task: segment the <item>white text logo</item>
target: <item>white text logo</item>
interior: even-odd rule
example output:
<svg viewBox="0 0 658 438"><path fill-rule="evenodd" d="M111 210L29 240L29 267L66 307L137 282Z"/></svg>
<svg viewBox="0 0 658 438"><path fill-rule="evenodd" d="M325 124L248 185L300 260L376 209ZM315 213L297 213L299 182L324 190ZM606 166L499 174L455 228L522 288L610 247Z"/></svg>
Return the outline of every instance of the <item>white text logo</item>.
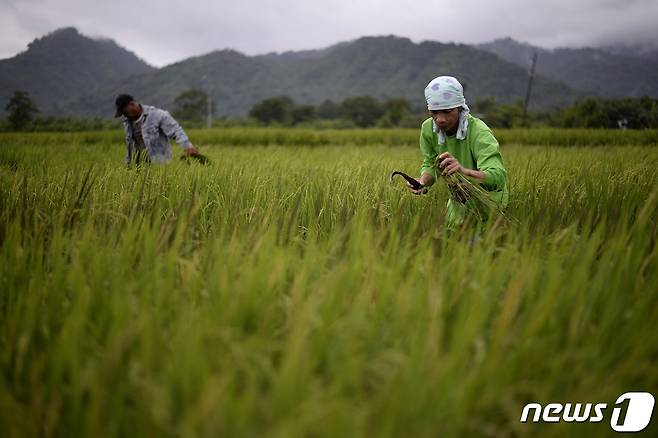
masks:
<svg viewBox="0 0 658 438"><path fill-rule="evenodd" d="M586 422L598 423L604 420L607 403L565 403L550 403L544 406L538 403L529 403L524 407L521 415L520 422L525 423L529 420L536 423L541 421L549 423L556 423L563 421L568 423L575 422L579 423ZM610 420L610 425L613 430L620 432L637 432L643 430L650 422L655 402L653 395L647 392L628 392L623 394L616 400Z"/></svg>

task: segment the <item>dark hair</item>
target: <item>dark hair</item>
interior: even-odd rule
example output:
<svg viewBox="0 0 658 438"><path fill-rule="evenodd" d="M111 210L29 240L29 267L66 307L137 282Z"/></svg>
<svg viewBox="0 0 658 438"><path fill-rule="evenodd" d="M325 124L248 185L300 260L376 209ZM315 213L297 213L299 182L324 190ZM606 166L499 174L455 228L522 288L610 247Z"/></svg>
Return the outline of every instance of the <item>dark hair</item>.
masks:
<svg viewBox="0 0 658 438"><path fill-rule="evenodd" d="M118 117L122 115L123 110L130 102L135 101L134 97L128 94L119 94L115 100L115 117Z"/></svg>

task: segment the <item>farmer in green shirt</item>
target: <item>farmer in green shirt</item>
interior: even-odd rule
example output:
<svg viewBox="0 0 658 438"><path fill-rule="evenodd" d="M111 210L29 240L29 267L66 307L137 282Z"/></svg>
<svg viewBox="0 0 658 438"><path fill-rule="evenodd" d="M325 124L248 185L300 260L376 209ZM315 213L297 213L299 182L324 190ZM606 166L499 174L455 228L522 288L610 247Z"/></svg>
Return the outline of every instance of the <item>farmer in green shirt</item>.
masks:
<svg viewBox="0 0 658 438"><path fill-rule="evenodd" d="M430 117L422 123L420 138L420 148L423 155L423 163L420 171L421 176L416 180L424 186L416 190L409 186L409 190L419 195L427 192L427 188L436 182L439 171L443 177L459 172L471 181L480 185L490 199L502 208L506 206L508 201L507 174L500 152L498 142L491 131L483 121L471 115L463 94L463 88L456 78L448 76L441 76L432 80L424 90ZM448 228L454 228L462 223L475 206L469 201L462 203L453 199L448 199L446 219Z"/></svg>

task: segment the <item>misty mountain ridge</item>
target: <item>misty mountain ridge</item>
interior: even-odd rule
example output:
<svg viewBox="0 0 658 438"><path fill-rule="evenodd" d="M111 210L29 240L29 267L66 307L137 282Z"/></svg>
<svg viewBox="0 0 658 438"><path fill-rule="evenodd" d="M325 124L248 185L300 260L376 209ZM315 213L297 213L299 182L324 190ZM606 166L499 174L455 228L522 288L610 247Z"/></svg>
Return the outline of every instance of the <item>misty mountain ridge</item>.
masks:
<svg viewBox="0 0 658 438"><path fill-rule="evenodd" d="M60 108L66 113L65 103L84 94L91 94L117 79L150 72L156 69L139 58L133 53L119 46L111 39L92 39L82 35L74 28L63 28L48 34L31 42L26 50L11 58L0 60L0 100L3 109L15 89L28 91L39 107L47 113L55 111Z"/></svg>
<svg viewBox="0 0 658 438"><path fill-rule="evenodd" d="M114 95L128 91L145 103L171 108L177 95L192 88L200 88L209 93L217 108L217 116L244 116L254 104L268 97L286 94L301 104L318 104L327 99L337 102L356 95L370 95L381 99L404 97L417 109L424 105L423 90L428 81L440 74L455 75L465 85L467 98L471 104L478 98L493 97L498 102L511 102L523 99L527 83L528 58L536 50L539 56L531 103L533 109L547 109L564 106L585 95L614 96L658 95L653 64L643 58L619 55L600 49L568 49L546 50L505 38L477 46L429 41L414 43L410 39L393 36L365 37L315 50L292 51L251 56L227 49L185 59L158 69L151 66L111 40L86 37L73 28L66 28L51 33L32 42L26 51L12 58L0 60L0 97L6 102L14 89L26 89L45 114L111 117ZM617 86L620 82L633 87ZM624 68L620 63L633 66Z"/></svg>
<svg viewBox="0 0 658 438"><path fill-rule="evenodd" d="M658 98L658 52L647 49L638 49L634 51L630 49L570 48L545 49L508 38L503 38L475 47L493 53L505 60L525 68L529 67L533 53L537 53L536 74L561 82L576 90L589 94L607 98L634 97L649 96Z"/></svg>
<svg viewBox="0 0 658 438"><path fill-rule="evenodd" d="M114 83L102 92L88 97L84 104L76 107L94 108L94 115L107 114L107 103L118 93L129 89L142 101L169 107L180 93L193 88L202 89L209 93L217 108L217 116L244 116L254 104L268 97L283 95L289 96L299 103L316 105L328 99L338 102L357 95L369 95L383 100L403 96L419 111L424 105L423 90L427 83L440 72L454 74L464 83L470 100L490 96L501 102L510 102L524 97L527 80L526 71L487 52L465 45L446 44L429 41L417 44L406 38L388 37L365 37L317 51L249 56L230 50L219 51L185 60L162 68L156 71ZM563 106L573 101L578 95L560 82L538 77L535 84L535 108L549 108Z"/></svg>

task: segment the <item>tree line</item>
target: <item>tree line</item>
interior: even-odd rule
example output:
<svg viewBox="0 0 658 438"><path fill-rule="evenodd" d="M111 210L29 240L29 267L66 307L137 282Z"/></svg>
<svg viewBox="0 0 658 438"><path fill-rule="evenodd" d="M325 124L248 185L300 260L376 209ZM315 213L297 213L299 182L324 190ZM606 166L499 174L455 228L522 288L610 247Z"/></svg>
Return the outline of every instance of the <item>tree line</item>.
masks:
<svg viewBox="0 0 658 438"><path fill-rule="evenodd" d="M381 101L370 96L357 96L348 98L339 103L330 100L326 100L317 106L305 104L300 106L287 96L279 96L265 99L253 106L249 112L250 117L264 124L277 124L287 126L292 126L307 122L319 120L341 120L351 123L355 127L363 128L376 126L381 127L418 127L419 116L413 112L411 106L405 98L397 98Z"/></svg>
<svg viewBox="0 0 658 438"><path fill-rule="evenodd" d="M417 128L428 115L424 110L416 109L404 98L380 100L370 96L360 96L350 97L340 102L326 100L318 105L299 104L287 96L275 96L266 98L252 106L246 119L217 119L219 126L245 125L326 127L339 128L366 128L370 127L389 128ZM523 103L519 101L511 103L498 103L492 98L477 99L470 107L473 114L481 118L492 128L543 127L629 129L658 129L658 99L648 97L636 98L606 99L588 97L562 109L530 112L524 121L523 114ZM7 118L0 122L0 131L67 131L109 129L116 128L116 121L102 118L93 119L40 117L40 111L26 91L15 91L6 106ZM174 101L172 112L176 118L199 128L207 116L215 111L214 104L203 90L188 90L177 97Z"/></svg>

